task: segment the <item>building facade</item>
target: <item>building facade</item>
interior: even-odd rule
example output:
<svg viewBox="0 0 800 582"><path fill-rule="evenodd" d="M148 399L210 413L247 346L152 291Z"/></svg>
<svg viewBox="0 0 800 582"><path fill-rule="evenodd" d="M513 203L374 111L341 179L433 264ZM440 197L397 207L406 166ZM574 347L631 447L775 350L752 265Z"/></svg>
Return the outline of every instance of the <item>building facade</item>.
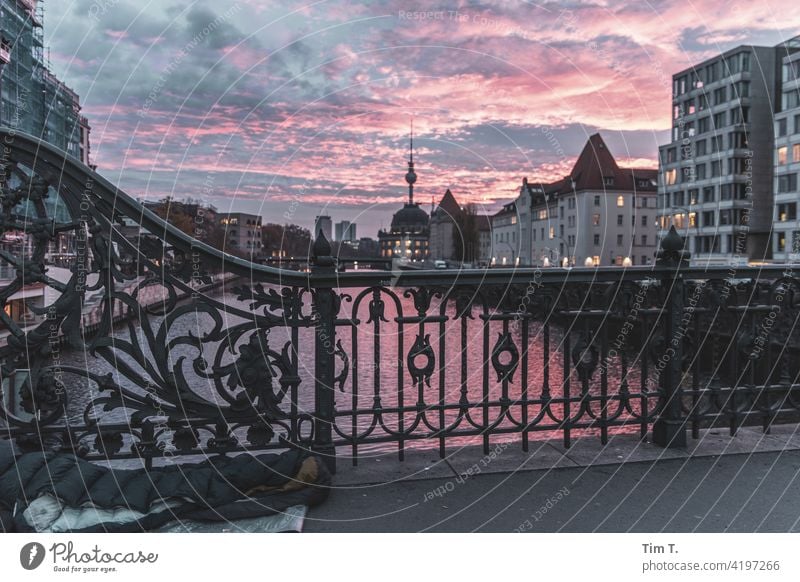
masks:
<svg viewBox="0 0 800 582"><path fill-rule="evenodd" d="M37 137L59 148L88 165L90 161L89 135L90 131L88 120L81 115L81 107L78 95L49 71L44 54L42 30L42 3L35 0L0 0L0 124Z"/></svg>
<svg viewBox="0 0 800 582"><path fill-rule="evenodd" d="M800 217L798 217L798 205L800 198L798 187L798 175L800 175L800 51L790 51L782 58L780 96L776 101L779 111L775 115L775 128L774 176L773 189L774 195L773 234L771 242L773 259L782 262L797 262L800 258ZM800 45L800 36L786 43L790 49L797 49Z"/></svg>
<svg viewBox="0 0 800 582"><path fill-rule="evenodd" d="M657 171L652 169L620 167L601 136L595 133L590 137L576 161L569 175L556 182L544 184L532 184L523 179L520 198L530 210L530 236L526 237L523 230L522 260L527 264L542 266L577 266L644 265L652 263L656 253Z"/></svg>
<svg viewBox="0 0 800 582"><path fill-rule="evenodd" d="M357 233L357 224L346 220L335 224L335 240L341 242L358 242Z"/></svg>
<svg viewBox="0 0 800 582"><path fill-rule="evenodd" d="M780 80L780 66L783 56L798 50L782 43L777 47L739 46L673 75L671 141L659 149L659 224L661 237L673 225L684 238L694 264L731 264L772 258L773 250L770 244L773 214L773 185L775 178L775 135L773 118L780 96L775 93Z"/></svg>
<svg viewBox="0 0 800 582"><path fill-rule="evenodd" d="M521 241L519 216L517 210L517 202L513 201L504 205L501 209L491 217L491 248L492 252L490 264L494 266L514 266L520 264Z"/></svg>
<svg viewBox="0 0 800 582"><path fill-rule="evenodd" d="M430 259L435 260L447 260L454 259L456 250L455 239L458 234L458 225L463 213L462 209L449 189L447 189L438 206L432 210L430 218Z"/></svg>
<svg viewBox="0 0 800 582"><path fill-rule="evenodd" d="M262 216L245 213L236 212L234 213L218 213L217 218L218 222L225 234L225 251L247 257L260 255L262 247Z"/></svg>

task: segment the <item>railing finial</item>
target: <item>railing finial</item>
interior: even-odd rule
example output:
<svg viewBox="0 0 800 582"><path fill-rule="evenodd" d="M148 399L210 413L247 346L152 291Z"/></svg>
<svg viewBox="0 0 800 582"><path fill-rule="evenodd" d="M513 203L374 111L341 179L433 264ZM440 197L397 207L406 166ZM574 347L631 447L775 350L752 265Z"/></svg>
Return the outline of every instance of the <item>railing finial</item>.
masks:
<svg viewBox="0 0 800 582"><path fill-rule="evenodd" d="M673 224L666 236L662 239L657 256L657 264L668 266L687 266L691 255L689 251L684 248L685 244L684 240L678 233Z"/></svg>
<svg viewBox="0 0 800 582"><path fill-rule="evenodd" d="M330 243L327 239L322 229L320 229L317 234L315 241L312 247L312 262L315 266L328 267L334 265L334 260L332 256L332 248Z"/></svg>

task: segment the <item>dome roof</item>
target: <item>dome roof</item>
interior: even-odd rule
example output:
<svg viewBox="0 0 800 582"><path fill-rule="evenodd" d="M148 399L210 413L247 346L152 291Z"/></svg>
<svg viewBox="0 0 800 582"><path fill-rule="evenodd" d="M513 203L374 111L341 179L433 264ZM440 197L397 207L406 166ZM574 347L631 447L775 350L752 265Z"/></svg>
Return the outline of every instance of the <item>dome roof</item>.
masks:
<svg viewBox="0 0 800 582"><path fill-rule="evenodd" d="M396 212L393 216L391 226L392 230L403 228L423 228L428 226L429 221L428 214L420 208L418 204L412 204L406 203L403 208Z"/></svg>

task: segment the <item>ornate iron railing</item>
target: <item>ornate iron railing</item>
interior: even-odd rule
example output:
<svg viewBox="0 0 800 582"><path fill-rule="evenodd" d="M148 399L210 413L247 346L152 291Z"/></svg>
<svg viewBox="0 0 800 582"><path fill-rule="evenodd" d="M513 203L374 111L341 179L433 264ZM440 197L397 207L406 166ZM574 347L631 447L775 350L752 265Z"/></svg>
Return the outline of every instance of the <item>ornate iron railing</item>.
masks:
<svg viewBox="0 0 800 582"><path fill-rule="evenodd" d="M631 430L664 446L684 447L689 428L695 435L702 424L725 423L733 431L744 422L772 423L798 411L797 317L800 281L791 266L690 268L677 232L665 237L655 266L634 268L508 269L445 271L339 272L324 236L315 241L309 274L250 263L203 244L166 223L90 169L34 138L0 130L3 145L1 265L14 276L0 283L3 305L1 434L23 448L58 447L91 458L155 458L179 454L211 454L294 446L315 449L334 467L337 452L356 461L366 448L391 445L402 459L407 446L433 441L443 456L448 445L477 441L488 451L492 441L518 435L524 451L535 433L560 436L567 447L576 434L597 433L604 443L612 431ZM63 237L72 237L75 251L66 277L53 277L46 264L48 248ZM147 235L134 238L123 224L136 222ZM93 301L97 303L91 329L84 318Z"/></svg>

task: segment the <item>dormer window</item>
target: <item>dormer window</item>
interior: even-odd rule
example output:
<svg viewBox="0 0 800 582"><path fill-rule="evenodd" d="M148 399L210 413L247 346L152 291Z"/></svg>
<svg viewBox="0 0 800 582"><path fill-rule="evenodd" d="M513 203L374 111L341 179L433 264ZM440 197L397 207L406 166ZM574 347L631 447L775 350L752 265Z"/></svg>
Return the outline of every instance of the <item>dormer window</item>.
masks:
<svg viewBox="0 0 800 582"><path fill-rule="evenodd" d="M604 177L604 185L609 186L613 186L614 184L614 177Z"/></svg>

